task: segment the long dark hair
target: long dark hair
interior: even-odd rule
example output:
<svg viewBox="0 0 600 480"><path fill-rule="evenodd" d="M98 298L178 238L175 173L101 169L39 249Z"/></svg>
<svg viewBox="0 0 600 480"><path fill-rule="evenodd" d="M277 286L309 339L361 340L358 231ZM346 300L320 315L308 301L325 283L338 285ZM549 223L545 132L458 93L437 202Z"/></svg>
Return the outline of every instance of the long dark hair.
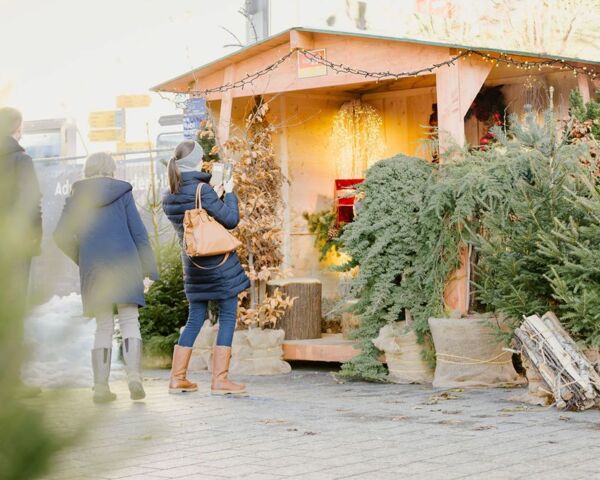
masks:
<svg viewBox="0 0 600 480"><path fill-rule="evenodd" d="M175 149L173 157L169 160L167 169L170 192L174 194L179 193L181 185L181 173L175 162L189 155L193 150L195 146L195 142L192 140L188 140L180 143Z"/></svg>

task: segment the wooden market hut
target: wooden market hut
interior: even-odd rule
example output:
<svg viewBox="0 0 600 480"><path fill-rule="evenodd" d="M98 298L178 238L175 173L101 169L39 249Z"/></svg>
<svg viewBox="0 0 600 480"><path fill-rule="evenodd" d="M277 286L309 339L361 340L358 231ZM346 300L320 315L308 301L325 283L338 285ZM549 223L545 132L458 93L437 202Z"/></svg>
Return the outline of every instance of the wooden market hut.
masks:
<svg viewBox="0 0 600 480"><path fill-rule="evenodd" d="M323 281L324 295L332 294L338 278L320 265L302 213L332 208L335 179L339 176L338 153L332 127L336 115L346 102L359 100L374 107L380 114L383 146L380 159L400 153L421 156L431 155L422 146L422 140L428 138L430 121L436 104L441 149L452 141L477 145L485 126L474 117L465 122L466 114L478 93L485 87L501 86L509 112L520 112L524 104L537 101L541 92L553 87L554 109L561 115L567 115L569 94L572 89L578 89L586 101L597 86L582 69L594 69L594 63L521 52L484 49L475 49L479 54L465 55L459 60L452 61L455 57L476 48L411 39L297 28L293 28L155 86L154 91L187 94L209 90L206 99L216 121L221 142L225 141L237 125L241 125L255 95L271 100L269 119L280 127L276 139L276 150L282 169L292 183L282 191L286 207L284 218L284 262L299 276L319 277ZM328 61L368 72L418 72L411 76L395 79L379 79L311 62L297 49L303 49L325 57ZM459 274L446 297L451 308L465 312L468 301L468 276ZM252 77L254 73L263 71L289 54L288 58L262 76ZM526 63L543 62L554 62L553 68L534 68ZM237 82L245 83L244 87L220 90L218 87Z"/></svg>

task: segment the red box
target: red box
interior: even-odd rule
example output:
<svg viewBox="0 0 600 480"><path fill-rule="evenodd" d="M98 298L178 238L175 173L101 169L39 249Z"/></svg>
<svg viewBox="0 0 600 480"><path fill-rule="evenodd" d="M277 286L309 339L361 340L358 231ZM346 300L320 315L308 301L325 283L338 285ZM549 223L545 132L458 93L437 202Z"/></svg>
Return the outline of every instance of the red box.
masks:
<svg viewBox="0 0 600 480"><path fill-rule="evenodd" d="M354 217L353 207L354 207L357 185L361 184L365 179L336 179L334 182L334 206L336 214L336 222L338 226L347 223L352 222Z"/></svg>

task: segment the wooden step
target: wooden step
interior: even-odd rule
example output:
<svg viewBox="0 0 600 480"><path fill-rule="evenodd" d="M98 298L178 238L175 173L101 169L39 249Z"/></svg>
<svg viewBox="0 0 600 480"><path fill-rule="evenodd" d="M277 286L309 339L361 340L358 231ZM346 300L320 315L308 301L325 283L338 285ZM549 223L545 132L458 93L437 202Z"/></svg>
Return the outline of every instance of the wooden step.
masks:
<svg viewBox="0 0 600 480"><path fill-rule="evenodd" d="M325 334L321 338L305 340L286 340L283 344L284 360L318 361L323 362L344 362L351 359L360 353L359 349L355 348L357 341L344 339L342 334Z"/></svg>

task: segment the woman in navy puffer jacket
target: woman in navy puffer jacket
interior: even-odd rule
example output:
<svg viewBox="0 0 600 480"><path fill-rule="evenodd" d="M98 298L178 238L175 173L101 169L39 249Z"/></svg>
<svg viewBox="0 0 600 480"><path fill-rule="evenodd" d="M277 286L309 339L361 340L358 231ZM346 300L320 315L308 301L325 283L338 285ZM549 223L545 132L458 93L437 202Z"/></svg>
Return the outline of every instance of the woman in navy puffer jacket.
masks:
<svg viewBox="0 0 600 480"><path fill-rule="evenodd" d="M237 319L237 295L250 287L250 282L241 265L235 251L226 256L222 255L190 258L182 248L182 256L185 292L189 303L189 317L178 342L174 349L169 390L170 394L197 390L197 385L186 378L187 370L194 342L206 317L209 300L218 301L219 311L219 329L216 344L213 350L213 360L211 390L213 394L245 394L245 386L231 382L228 377L232 341ZM186 211L194 209L197 189L201 188L201 204L208 214L227 229L234 229L239 222L238 200L233 191L233 179L224 185L225 195L222 201L209 183L211 176L201 171L204 152L199 144L193 141L185 141L178 145L168 167L169 191L163 197L162 203L164 211L178 234L181 243L183 235L183 220Z"/></svg>
<svg viewBox="0 0 600 480"><path fill-rule="evenodd" d="M84 169L85 179L74 183L71 194L68 198L54 235L57 245L79 266L84 314L96 318L96 330L92 355L92 363L94 378L94 401L100 403L111 401L117 397L110 391L108 383L110 372L111 350L114 331L114 310L118 311L120 329L123 340L123 355L127 371L131 398L135 400L144 398L145 394L142 384L142 341L138 318L138 307L144 306L144 276L156 280L158 276L155 260L146 229L135 205L131 184L114 178L116 163L109 154L100 152L91 155L87 158Z"/></svg>

